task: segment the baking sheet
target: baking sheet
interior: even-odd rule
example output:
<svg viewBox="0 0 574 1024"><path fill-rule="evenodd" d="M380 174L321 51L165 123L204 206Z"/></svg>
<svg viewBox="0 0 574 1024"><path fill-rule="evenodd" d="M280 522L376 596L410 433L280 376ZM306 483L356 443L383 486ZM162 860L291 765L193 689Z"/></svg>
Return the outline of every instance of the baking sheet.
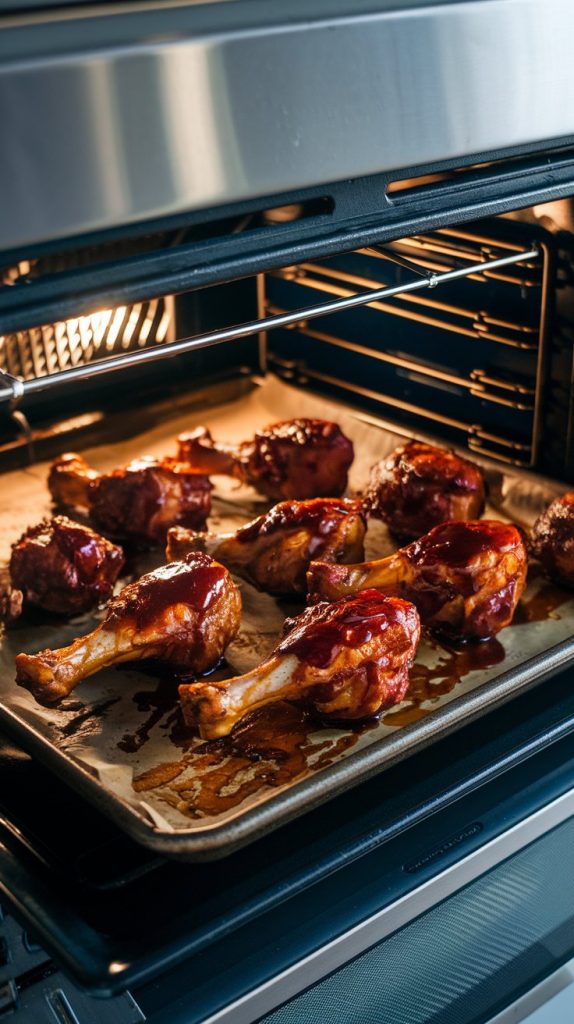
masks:
<svg viewBox="0 0 574 1024"><path fill-rule="evenodd" d="M411 676L409 698L376 721L349 730L322 726L302 711L284 703L265 708L237 727L232 737L206 744L184 729L177 703L177 681L164 667L136 665L105 671L80 684L70 698L54 709L41 708L26 691L14 685L14 655L63 645L94 627L98 616L87 615L67 621L32 611L4 633L0 647L0 716L18 738L142 843L171 855L190 857L217 856L365 777L468 717L507 698L543 674L555 671L573 656L574 595L556 588L534 572L513 624L488 643L451 650L426 637L421 644ZM351 473L350 490L364 488L372 463L392 450L405 436L390 426L269 378L244 398L203 409L201 416L178 414L136 438L84 451L87 460L100 469L111 469L139 455L172 453L176 434L202 421L218 439L234 441L249 437L258 426L299 414L337 420L355 443L356 458ZM238 579L244 602L242 628L217 675L218 679L252 669L274 648L285 615L297 612L301 606L279 602ZM2 476L0 560L7 560L10 545L27 526L51 511L46 482L48 463ZM504 471L484 463L494 504L485 515L510 518L527 527L560 488L542 478ZM211 530L231 530L268 506L254 491L217 477ZM366 557L380 557L396 548L384 525L373 520L367 534ZM141 556L128 567L135 576L163 562L160 551Z"/></svg>

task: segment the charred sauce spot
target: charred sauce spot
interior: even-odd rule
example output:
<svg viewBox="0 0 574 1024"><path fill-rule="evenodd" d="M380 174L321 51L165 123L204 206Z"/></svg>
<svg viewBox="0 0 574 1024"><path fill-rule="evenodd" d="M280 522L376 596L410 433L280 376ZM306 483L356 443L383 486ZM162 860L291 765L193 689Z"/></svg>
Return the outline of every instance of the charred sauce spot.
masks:
<svg viewBox="0 0 574 1024"><path fill-rule="evenodd" d="M75 707L81 708L78 714L68 720L60 729L61 735L67 737L73 736L83 731L84 725L92 726L94 721L105 717L110 708L122 699L118 696L99 702L98 704L85 706L77 702L64 703L60 706L61 710L71 710Z"/></svg>

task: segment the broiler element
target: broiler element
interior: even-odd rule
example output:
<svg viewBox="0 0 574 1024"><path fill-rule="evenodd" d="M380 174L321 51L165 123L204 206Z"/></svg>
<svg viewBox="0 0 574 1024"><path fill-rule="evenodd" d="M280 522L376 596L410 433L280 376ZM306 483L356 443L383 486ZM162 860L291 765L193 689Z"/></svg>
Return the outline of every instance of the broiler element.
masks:
<svg viewBox="0 0 574 1024"><path fill-rule="evenodd" d="M42 651L35 655L21 654L16 657L17 683L29 689L40 704L53 704L67 696L80 681L104 668L129 661L152 658L199 673L213 667L222 657L226 647L238 632L241 612L241 597L227 570L204 553L193 553L183 561L163 566L127 586L110 604L105 618L95 630L63 649Z"/></svg>
<svg viewBox="0 0 574 1024"><path fill-rule="evenodd" d="M369 718L404 698L409 684L408 672L415 656L420 637L420 621L415 607L402 599L386 597L376 590L369 590L331 604L324 603L308 608L296 618L286 621L283 638L266 662L253 671L223 682L204 681L180 685L179 692L186 726L198 729L204 740L227 735L246 714L268 703L283 700L301 702L311 706L322 716L340 721Z"/></svg>
<svg viewBox="0 0 574 1024"><path fill-rule="evenodd" d="M277 504L270 511L237 530L234 534L223 535L203 534L177 527L168 530L167 560L180 558L192 550L206 550L229 568L267 592L283 594L306 593L306 573L312 558L319 558L328 562L350 563L364 558L364 539L366 523L362 502L349 500L318 498L300 502L288 501Z"/></svg>
<svg viewBox="0 0 574 1024"><path fill-rule="evenodd" d="M372 468L367 500L371 514L383 520L395 536L403 540L415 539L442 522L477 519L484 512L485 490L482 473L474 464L451 451L416 441L411 441L397 449Z"/></svg>
<svg viewBox="0 0 574 1024"><path fill-rule="evenodd" d="M216 444L207 428L201 427L178 438L178 457L189 464L197 473L230 475L248 483L272 500L303 499L318 497L340 496L346 489L348 471L354 456L353 444L343 433L336 423L315 419L303 418L279 422L257 432L253 440L234 445Z"/></svg>
<svg viewBox="0 0 574 1024"><path fill-rule="evenodd" d="M48 611L67 615L83 612L108 599L112 594L114 585L124 564L124 556L121 549L88 527L79 524L64 516L55 516L29 528L12 547L9 569L13 587L22 592L26 601Z"/></svg>
<svg viewBox="0 0 574 1024"><path fill-rule="evenodd" d="M375 587L388 595L399 596L411 601L417 606L423 623L438 632L459 639L487 639L510 623L526 582L527 554L520 531L512 525L496 521L481 520L472 522L450 522L436 527L425 536L383 559L351 566L340 566L313 561L307 576L310 600L337 600L350 594Z"/></svg>
<svg viewBox="0 0 574 1024"><path fill-rule="evenodd" d="M574 587L574 492L569 492L551 502L547 509L536 520L530 535L530 549L534 557L538 559L548 577L558 583L568 587Z"/></svg>
<svg viewBox="0 0 574 1024"><path fill-rule="evenodd" d="M59 457L51 467L48 484L56 505L83 508L89 511L90 520L97 529L112 537L127 538L150 542L164 542L168 527L178 523L193 529L203 529L211 508L211 484L208 478L193 471L189 466L168 457L159 460L151 457L136 459L123 469L116 469L109 473L99 473L90 467L80 455L68 453Z"/></svg>

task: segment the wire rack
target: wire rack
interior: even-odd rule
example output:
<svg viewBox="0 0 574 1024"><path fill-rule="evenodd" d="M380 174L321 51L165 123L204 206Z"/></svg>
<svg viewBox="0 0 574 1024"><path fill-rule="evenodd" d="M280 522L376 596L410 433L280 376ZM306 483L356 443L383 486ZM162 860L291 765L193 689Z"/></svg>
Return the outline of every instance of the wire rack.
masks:
<svg viewBox="0 0 574 1024"><path fill-rule="evenodd" d="M522 466L536 463L541 434L541 402L547 332L547 281L549 258L543 242L527 252L513 242L475 232L453 228L402 240L391 247L362 249L319 263L306 262L267 274L260 314L279 318L320 294L343 304L363 288L372 296L360 316L328 316L318 328L307 315L282 325L268 336L268 364L283 377L303 385L312 384L347 400L369 406L379 414L408 422L425 432L437 430L476 452ZM444 295L408 287L414 266L421 279L458 282ZM378 285L399 278L398 283L374 298Z"/></svg>
<svg viewBox="0 0 574 1024"><path fill-rule="evenodd" d="M246 337L297 324L358 307L405 296L479 274L499 272L516 264L538 261L541 254L538 245L493 257L486 253L479 253L475 261L440 270L425 267L389 249L376 249L379 256L394 263L410 276L398 284L360 290L349 289L324 301L293 310L272 313L245 323L162 344L150 344L151 340L162 341L166 323L163 315L158 318L159 307L146 302L146 313L140 305L94 314L102 319L84 326L84 339L81 325L86 318L65 322L65 329L56 324L40 329L40 341L26 347L27 338L8 336L3 339L3 369L0 373L0 400L14 405L26 396L46 391L63 383L87 380L100 375ZM124 326L115 335L116 350L113 355L103 354L118 317ZM152 338L151 330L141 343L143 326L150 318L158 325ZM74 363L71 346L58 345L58 339L68 339L70 333L74 334L76 358ZM141 332L134 330L125 344L127 326L135 317ZM102 336L96 353L96 336ZM32 339L34 330L24 333Z"/></svg>

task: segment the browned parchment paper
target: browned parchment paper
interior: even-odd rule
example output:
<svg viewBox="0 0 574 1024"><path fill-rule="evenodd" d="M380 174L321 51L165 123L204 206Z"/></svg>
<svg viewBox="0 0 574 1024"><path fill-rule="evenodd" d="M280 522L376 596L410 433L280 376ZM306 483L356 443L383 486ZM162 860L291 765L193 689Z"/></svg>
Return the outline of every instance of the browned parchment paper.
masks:
<svg viewBox="0 0 574 1024"><path fill-rule="evenodd" d="M13 661L17 652L62 646L93 627L97 619L90 615L64 622L34 612L3 634L0 650L0 703L23 723L40 733L74 765L87 769L99 783L100 796L131 809L163 833L198 831L227 822L319 770L325 787L329 786L329 765L372 744L384 744L387 737L509 669L571 636L574 622L574 596L558 590L539 577L533 578L514 624L491 643L456 653L428 640L422 642L413 673L410 698L377 721L355 731L322 727L291 706L281 705L260 713L237 729L233 739L206 744L184 731L176 701L176 681L166 672L157 676L135 667L106 671L80 685L70 699L53 711L39 706L27 692L15 686ZM135 439L83 452L98 469L110 469L140 455L173 452L175 434L203 421L218 439L234 441L249 437L257 427L300 414L337 420L354 441L356 454L349 489L364 488L371 465L405 439L395 429L269 378L244 398L205 409L201 416L177 415ZM238 579L245 603L241 635L229 648L223 676L247 671L264 658L274 646L285 616L299 609L278 602ZM6 561L11 543L29 525L51 511L45 480L49 466L42 464L3 476L0 521L1 560ZM504 472L485 463L496 507L485 514L515 520L527 526L559 490L552 482ZM265 502L253 491L217 477L211 530L230 530L265 509ZM367 534L367 557L380 557L395 548L383 524L373 522ZM161 551L142 556L137 570L145 571L162 562Z"/></svg>

